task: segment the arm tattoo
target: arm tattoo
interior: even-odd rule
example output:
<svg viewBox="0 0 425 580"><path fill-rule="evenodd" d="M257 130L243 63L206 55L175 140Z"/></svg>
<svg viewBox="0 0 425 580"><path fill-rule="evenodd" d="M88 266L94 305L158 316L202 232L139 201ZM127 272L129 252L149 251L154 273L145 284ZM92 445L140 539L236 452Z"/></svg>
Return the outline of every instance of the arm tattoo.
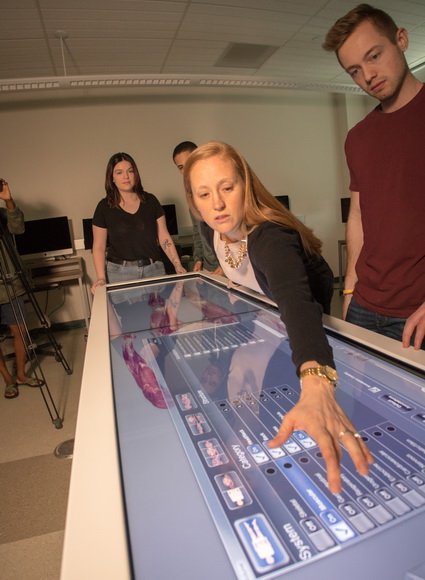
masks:
<svg viewBox="0 0 425 580"><path fill-rule="evenodd" d="M162 247L164 251L167 255L173 264L175 266L179 264L179 260L178 255L176 255L175 249L173 244L169 239L165 239L163 243L162 242Z"/></svg>

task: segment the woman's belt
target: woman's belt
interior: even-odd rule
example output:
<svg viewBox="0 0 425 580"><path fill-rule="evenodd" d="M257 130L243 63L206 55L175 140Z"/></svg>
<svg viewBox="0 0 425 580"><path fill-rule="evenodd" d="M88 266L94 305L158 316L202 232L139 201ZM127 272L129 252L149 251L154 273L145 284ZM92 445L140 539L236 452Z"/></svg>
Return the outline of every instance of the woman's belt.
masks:
<svg viewBox="0 0 425 580"><path fill-rule="evenodd" d="M108 255L107 257L107 261L120 265L127 266L136 266L141 267L153 264L154 260L150 258L142 258L138 260L124 260Z"/></svg>

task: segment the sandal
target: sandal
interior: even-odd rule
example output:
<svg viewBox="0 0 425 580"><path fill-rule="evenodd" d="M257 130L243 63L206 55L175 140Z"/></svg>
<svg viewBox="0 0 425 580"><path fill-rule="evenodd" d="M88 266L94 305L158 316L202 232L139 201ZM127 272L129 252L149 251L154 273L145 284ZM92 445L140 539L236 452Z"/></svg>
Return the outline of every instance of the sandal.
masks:
<svg viewBox="0 0 425 580"><path fill-rule="evenodd" d="M30 378L26 381L21 383L21 382L16 381L16 385L19 387L24 386L32 387L30 388L42 387L45 383L43 380L34 378Z"/></svg>
<svg viewBox="0 0 425 580"><path fill-rule="evenodd" d="M19 391L17 385L13 383L5 387L4 396L4 397L8 399L12 399L18 397L19 395Z"/></svg>

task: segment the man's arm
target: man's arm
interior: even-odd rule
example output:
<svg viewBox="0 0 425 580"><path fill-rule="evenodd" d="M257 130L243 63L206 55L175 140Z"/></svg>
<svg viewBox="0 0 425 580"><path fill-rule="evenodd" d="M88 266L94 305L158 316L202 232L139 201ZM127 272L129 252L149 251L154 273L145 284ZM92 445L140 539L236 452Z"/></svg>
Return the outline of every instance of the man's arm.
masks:
<svg viewBox="0 0 425 580"><path fill-rule="evenodd" d="M354 289L357 281L357 276L355 268L360 252L363 246L363 232L359 196L359 192L351 192L350 212L347 222L346 236L347 248L347 263L344 286L346 291ZM344 299L343 308L343 319L345 320L349 304L353 294L347 294Z"/></svg>

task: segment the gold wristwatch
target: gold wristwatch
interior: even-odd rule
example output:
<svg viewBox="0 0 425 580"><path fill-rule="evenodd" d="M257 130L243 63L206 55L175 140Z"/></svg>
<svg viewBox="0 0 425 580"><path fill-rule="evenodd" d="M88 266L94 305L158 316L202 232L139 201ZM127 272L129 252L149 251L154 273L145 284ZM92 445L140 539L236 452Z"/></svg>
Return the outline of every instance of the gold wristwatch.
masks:
<svg viewBox="0 0 425 580"><path fill-rule="evenodd" d="M308 375L316 375L321 376L328 380L329 382L333 384L336 389L339 383L339 378L336 370L331 367L327 365L325 366L320 366L308 368L300 372L300 381L304 377Z"/></svg>

